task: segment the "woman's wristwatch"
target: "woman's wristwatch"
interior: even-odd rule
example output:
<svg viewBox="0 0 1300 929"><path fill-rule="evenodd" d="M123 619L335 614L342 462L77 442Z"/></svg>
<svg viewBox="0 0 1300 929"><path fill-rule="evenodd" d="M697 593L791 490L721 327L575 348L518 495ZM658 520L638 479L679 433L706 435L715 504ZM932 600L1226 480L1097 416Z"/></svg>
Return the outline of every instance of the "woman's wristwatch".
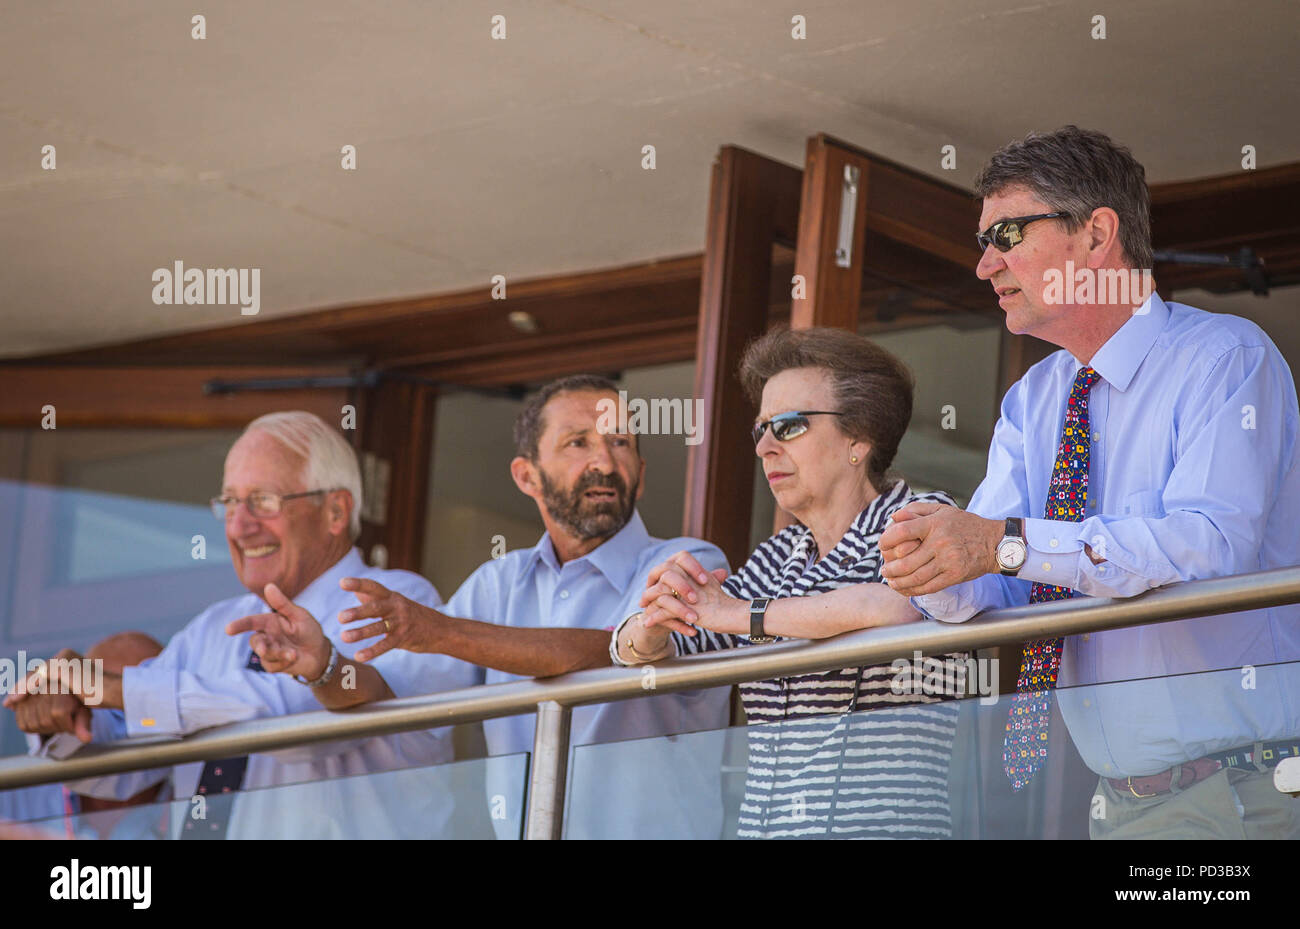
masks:
<svg viewBox="0 0 1300 929"><path fill-rule="evenodd" d="M765 633L764 626L764 616L771 598L756 598L751 601L750 608L750 630L749 641L753 644L767 644L775 641L776 637Z"/></svg>

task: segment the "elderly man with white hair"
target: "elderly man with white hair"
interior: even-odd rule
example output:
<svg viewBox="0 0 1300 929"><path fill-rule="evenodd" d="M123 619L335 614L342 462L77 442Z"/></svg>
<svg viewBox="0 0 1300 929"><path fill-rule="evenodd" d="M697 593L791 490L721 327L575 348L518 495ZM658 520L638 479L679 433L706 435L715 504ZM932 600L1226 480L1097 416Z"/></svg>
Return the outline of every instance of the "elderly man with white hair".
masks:
<svg viewBox="0 0 1300 929"><path fill-rule="evenodd" d="M209 727L249 719L347 707L369 701L460 688L474 683L473 667L447 656L417 656L400 650L365 664L352 661L356 645L331 646L326 664L309 668L296 656L268 655L261 634L228 635L228 628L248 615L282 611L294 602L320 618L322 632L332 642L343 642L337 615L358 600L339 586L344 577L368 577L432 608L442 602L432 584L414 573L368 567L353 544L360 532L361 480L355 455L339 432L311 413L273 413L252 421L227 454L222 490L212 507L223 520L234 568L248 594L213 604L180 630L157 657L103 678L102 702L92 710L75 694L14 694L5 699L24 731L41 736L63 731L98 742L137 736L180 736ZM433 837L446 828L451 816L451 798L432 790L415 797L392 789L391 778L357 776L448 761L452 758L450 729L296 747L277 752L177 766L173 775L176 799L189 801L175 826L180 836L198 838ZM121 796L135 786L125 777L114 790ZM103 795L90 781L71 789Z"/></svg>

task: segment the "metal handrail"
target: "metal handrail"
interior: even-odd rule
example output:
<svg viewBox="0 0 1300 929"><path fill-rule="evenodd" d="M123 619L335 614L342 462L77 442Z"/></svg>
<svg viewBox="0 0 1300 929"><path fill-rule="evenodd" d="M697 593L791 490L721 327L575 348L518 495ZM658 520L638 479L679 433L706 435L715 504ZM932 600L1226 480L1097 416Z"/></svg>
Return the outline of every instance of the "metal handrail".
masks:
<svg viewBox="0 0 1300 929"><path fill-rule="evenodd" d="M180 739L87 746L63 761L23 756L0 759L0 790L270 751L308 744L386 735L533 712L539 715L530 776L526 835L537 838L558 836L562 813L570 710L575 706L851 667L887 664L897 658L970 650L1005 643L1221 614L1300 602L1300 566L1171 585L1125 599L1085 598L989 611L965 623L924 622L861 630L820 641L787 641L768 646L683 657L638 668L601 668L540 680L528 680L383 701L339 711L321 711L252 720L214 728Z"/></svg>

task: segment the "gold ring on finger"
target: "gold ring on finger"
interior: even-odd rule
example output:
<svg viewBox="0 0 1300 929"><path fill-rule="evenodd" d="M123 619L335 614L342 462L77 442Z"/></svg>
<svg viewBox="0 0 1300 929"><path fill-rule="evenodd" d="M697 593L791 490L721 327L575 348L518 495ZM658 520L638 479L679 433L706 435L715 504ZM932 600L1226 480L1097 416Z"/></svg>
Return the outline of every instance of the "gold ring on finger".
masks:
<svg viewBox="0 0 1300 929"><path fill-rule="evenodd" d="M391 633L391 628L388 620L386 618L383 620L386 633Z"/></svg>

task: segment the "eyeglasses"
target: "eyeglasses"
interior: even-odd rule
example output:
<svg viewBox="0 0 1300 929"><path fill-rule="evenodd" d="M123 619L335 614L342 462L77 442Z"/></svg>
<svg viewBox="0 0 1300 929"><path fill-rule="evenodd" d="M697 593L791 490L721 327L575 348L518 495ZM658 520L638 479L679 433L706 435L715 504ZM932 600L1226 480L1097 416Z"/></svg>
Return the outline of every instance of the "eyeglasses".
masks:
<svg viewBox="0 0 1300 929"><path fill-rule="evenodd" d="M1042 214L1010 218L995 223L982 232L975 234L981 250L986 250L991 244L999 251L1005 253L1023 240L1024 227L1033 222L1043 219L1067 217L1069 213L1061 212L1051 212Z"/></svg>
<svg viewBox="0 0 1300 929"><path fill-rule="evenodd" d="M325 488L311 491L288 494L280 494L269 492L256 491L243 498L227 495L211 499L210 504L214 515L220 520L228 519L233 516L240 503L246 502L250 513L256 518L272 518L280 514L284 501L304 497L328 493Z"/></svg>
<svg viewBox="0 0 1300 929"><path fill-rule="evenodd" d="M841 412L821 411L794 411L779 414L766 421L756 423L752 428L752 435L755 445L759 443L768 427L771 427L773 437L777 440L783 442L791 440L805 433L810 425L807 417L814 415L845 415Z"/></svg>

